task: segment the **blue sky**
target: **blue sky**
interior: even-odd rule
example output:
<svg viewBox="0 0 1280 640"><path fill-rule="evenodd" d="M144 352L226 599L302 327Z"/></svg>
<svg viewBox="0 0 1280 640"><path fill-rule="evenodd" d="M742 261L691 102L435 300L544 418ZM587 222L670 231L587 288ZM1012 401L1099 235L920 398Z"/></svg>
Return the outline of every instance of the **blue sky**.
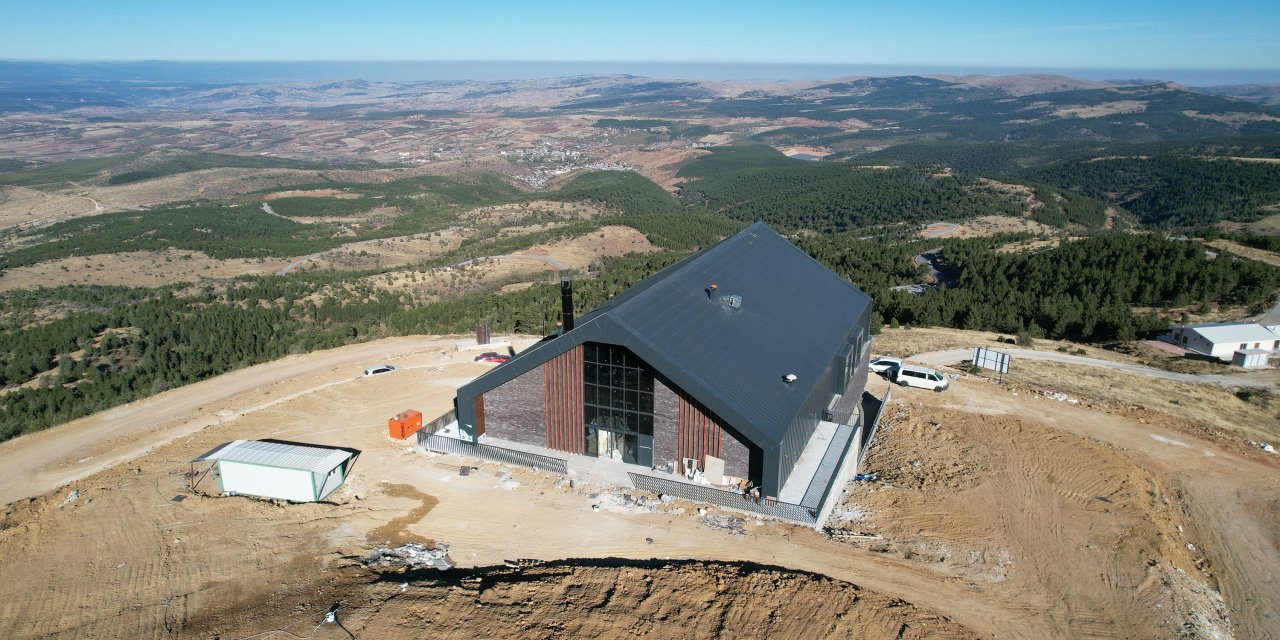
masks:
<svg viewBox="0 0 1280 640"><path fill-rule="evenodd" d="M605 2L519 1L385 2L164 0L26 1L0 0L0 59L51 60L499 60L759 62L936 66L952 73L961 66L1037 68L1280 69L1280 2L1234 1L1061 0L1053 2L919 2L915 1L771 2L710 0Z"/></svg>

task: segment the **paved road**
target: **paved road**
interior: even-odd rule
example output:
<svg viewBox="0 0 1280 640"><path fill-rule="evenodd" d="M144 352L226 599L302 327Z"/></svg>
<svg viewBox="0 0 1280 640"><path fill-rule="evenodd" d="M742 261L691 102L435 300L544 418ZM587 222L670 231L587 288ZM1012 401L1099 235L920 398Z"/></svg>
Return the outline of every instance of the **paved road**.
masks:
<svg viewBox="0 0 1280 640"><path fill-rule="evenodd" d="M1055 352L1034 351L1021 349L999 349L1013 357L1034 360L1051 361L1090 366L1104 367L1146 376L1182 382L1216 384L1228 387L1244 386L1265 387L1280 389L1280 376L1276 370L1267 370L1251 373L1229 374L1191 374L1172 372L1145 366ZM954 349L917 354L907 359L923 364L937 366L954 364L972 357L973 349Z"/></svg>

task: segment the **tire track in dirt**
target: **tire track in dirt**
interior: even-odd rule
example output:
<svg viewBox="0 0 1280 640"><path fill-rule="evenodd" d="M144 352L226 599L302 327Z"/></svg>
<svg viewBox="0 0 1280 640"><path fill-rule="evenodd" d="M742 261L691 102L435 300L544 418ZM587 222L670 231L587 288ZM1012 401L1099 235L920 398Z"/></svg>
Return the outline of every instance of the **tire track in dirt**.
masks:
<svg viewBox="0 0 1280 640"><path fill-rule="evenodd" d="M869 513L855 526L881 537L862 538L854 544L932 566L941 573L969 580L973 588L1017 589L1057 635L1064 637L1165 637L1179 632L1184 620L1174 613L1213 607L1194 591L1169 589L1170 574L1196 571L1192 556L1175 537L1178 518L1155 479L1117 450L1011 416L952 413L912 404L897 411L866 460L866 469L878 472L882 486L855 484L846 504Z"/></svg>
<svg viewBox="0 0 1280 640"><path fill-rule="evenodd" d="M1134 541L1141 538L1123 530L1113 553L1156 553L1151 558L1183 557L1184 563L1159 563L1139 585L1144 601L1188 625L1177 633L1208 635L1227 630L1226 613L1239 638L1280 638L1280 537L1280 460L1239 444L1235 437L1216 442L1203 438L1204 429L1182 417L1150 412L1130 416L1080 408L1035 397L1021 397L990 385L959 381L951 398L919 397L933 411L960 411L968 414L1029 415L1060 433L1078 435L1126 458L1143 471L1145 480L1124 487L1136 497L1128 501L1175 525L1174 530L1165 529L1159 549L1144 549ZM1105 508L1117 512L1126 502L1111 494L1104 494L1110 502ZM1177 440L1182 446L1151 438L1153 434Z"/></svg>

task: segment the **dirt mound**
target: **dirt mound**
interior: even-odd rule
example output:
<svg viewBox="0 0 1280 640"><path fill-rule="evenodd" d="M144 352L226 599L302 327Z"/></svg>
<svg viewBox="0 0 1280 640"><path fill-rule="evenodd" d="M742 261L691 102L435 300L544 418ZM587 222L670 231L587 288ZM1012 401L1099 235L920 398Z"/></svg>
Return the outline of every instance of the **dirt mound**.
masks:
<svg viewBox="0 0 1280 640"><path fill-rule="evenodd" d="M513 569L506 566L409 574L383 574L370 583L356 586L344 597L338 620L359 638L621 638L648 637L711 638L971 638L979 636L947 618L920 609L911 604L820 575L752 564L687 561L637 561L603 559L540 563ZM212 633L229 633L231 629L205 627L198 619L183 631L199 638ZM323 612L310 612L296 626L314 626Z"/></svg>
<svg viewBox="0 0 1280 640"><path fill-rule="evenodd" d="M877 481L853 487L833 536L874 552L899 556L970 582L974 590L1000 583L1045 593L1047 614L1055 627L1074 637L1117 634L1123 637L1221 637L1230 628L1221 598L1202 579L1208 561L1186 544L1180 495L1114 447L1015 417L956 413L908 405L887 416L863 470L877 472Z"/></svg>

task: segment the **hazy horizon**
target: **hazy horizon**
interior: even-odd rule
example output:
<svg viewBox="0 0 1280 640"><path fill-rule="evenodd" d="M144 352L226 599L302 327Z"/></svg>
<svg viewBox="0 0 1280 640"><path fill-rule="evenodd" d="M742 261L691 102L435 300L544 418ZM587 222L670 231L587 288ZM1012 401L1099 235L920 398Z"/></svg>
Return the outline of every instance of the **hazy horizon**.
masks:
<svg viewBox="0 0 1280 640"><path fill-rule="evenodd" d="M204 61L188 60L0 59L0 65L49 65L53 67L85 67L138 73L137 77L117 78L79 78L91 80L179 81L223 83L228 82L318 82L355 80L376 81L498 81L613 74L641 76L667 80L773 82L798 81L821 81L850 76L947 75L1010 75L1051 74L1098 81L1127 80L1159 80L1194 86L1280 83L1280 68L1176 68L1112 67L1108 68L913 64L803 63L591 60L324 60L302 61L282 60ZM0 68L0 80L13 80L12 69ZM192 78L183 78L183 70L191 72Z"/></svg>
<svg viewBox="0 0 1280 640"><path fill-rule="evenodd" d="M1181 0L1150 3L1117 3L1094 0L1066 3L1037 0L991 0L977 5L906 0L885 5L847 0L810 0L782 5L764 0L707 0L701 3L658 0L639 5L605 3L589 5L563 0L528 3L503 0L477 5L380 0L355 7L339 0L225 1L214 3L127 2L70 0L57 3L9 3L0 30L0 60L144 60L282 64L321 61L470 61L476 64L571 65L570 75L582 68L665 77L708 79L812 79L818 67L827 78L864 72L1057 72L1095 80L1136 75L1193 83L1280 81L1280 14L1271 2L1247 0L1221 5ZM657 65L685 65L686 70L676 74ZM505 79L525 75L508 69L499 74ZM434 69L437 78L449 71Z"/></svg>

